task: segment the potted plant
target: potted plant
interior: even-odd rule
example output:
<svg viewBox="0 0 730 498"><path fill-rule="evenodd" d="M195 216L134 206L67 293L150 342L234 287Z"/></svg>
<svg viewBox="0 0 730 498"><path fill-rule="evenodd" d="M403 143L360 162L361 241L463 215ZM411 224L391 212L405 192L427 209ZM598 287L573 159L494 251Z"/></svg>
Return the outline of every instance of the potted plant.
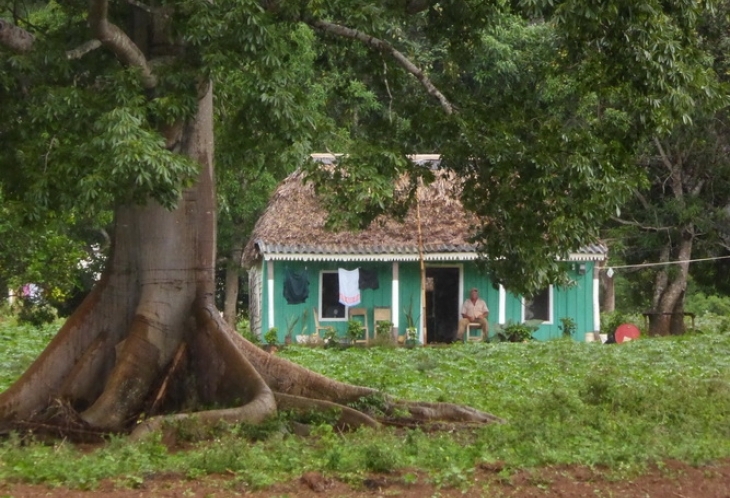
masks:
<svg viewBox="0 0 730 498"><path fill-rule="evenodd" d="M378 321L376 325L376 337L391 337L393 327L393 323L389 321Z"/></svg>
<svg viewBox="0 0 730 498"><path fill-rule="evenodd" d="M405 345L410 348L411 348L418 344L418 330L416 326L416 322L419 317L414 317L412 310L412 299L408 309L403 310L406 316L406 320L407 324L405 338Z"/></svg>
<svg viewBox="0 0 730 498"><path fill-rule="evenodd" d="M346 336L348 340L352 343L363 338L364 329L360 322L352 319L348 320L346 332Z"/></svg>
<svg viewBox="0 0 730 498"><path fill-rule="evenodd" d="M418 343L418 329L414 326L410 326L406 328L406 333L405 346L408 348L414 348Z"/></svg>
<svg viewBox="0 0 730 498"><path fill-rule="evenodd" d="M264 349L267 351L272 353L277 351L278 347L278 329L275 327L271 327L264 335L264 339L265 343Z"/></svg>
<svg viewBox="0 0 730 498"><path fill-rule="evenodd" d="M331 326L327 326L324 332L323 339L325 348L329 348L333 347L337 345L337 336L335 328Z"/></svg>
<svg viewBox="0 0 730 498"><path fill-rule="evenodd" d="M532 335L539 327L539 325L543 322L539 320L531 320L521 323L509 322L503 325L496 325L495 337L499 340L505 342L525 342L533 339Z"/></svg>
<svg viewBox="0 0 730 498"><path fill-rule="evenodd" d="M561 324L559 327L562 332L564 337L572 337L576 331L577 327L577 323L570 317L561 317L560 320Z"/></svg>

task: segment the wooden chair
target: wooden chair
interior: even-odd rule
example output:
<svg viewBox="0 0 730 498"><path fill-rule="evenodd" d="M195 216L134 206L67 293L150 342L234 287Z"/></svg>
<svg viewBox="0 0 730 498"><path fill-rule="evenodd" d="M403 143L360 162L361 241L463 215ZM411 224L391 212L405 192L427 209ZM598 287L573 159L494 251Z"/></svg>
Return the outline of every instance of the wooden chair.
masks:
<svg viewBox="0 0 730 498"><path fill-rule="evenodd" d="M364 333L364 340L356 340L355 343L368 343L370 334L369 330L367 314L367 308L348 308L348 320L357 320L362 317L362 326Z"/></svg>
<svg viewBox="0 0 730 498"><path fill-rule="evenodd" d="M374 307L374 335L377 334L378 326L378 322L388 322L392 324L391 309L387 307Z"/></svg>
<svg viewBox="0 0 730 498"><path fill-rule="evenodd" d="M481 342L484 340L483 333L480 322L472 322L467 325L466 330L464 336L464 342ZM472 333L472 329L476 329L476 333Z"/></svg>

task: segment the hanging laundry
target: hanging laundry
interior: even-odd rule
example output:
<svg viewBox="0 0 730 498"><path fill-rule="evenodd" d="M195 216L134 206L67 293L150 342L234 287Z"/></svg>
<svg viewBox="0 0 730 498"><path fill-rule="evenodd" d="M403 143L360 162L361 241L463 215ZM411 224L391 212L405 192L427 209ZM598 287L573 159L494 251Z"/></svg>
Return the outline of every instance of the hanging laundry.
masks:
<svg viewBox="0 0 730 498"><path fill-rule="evenodd" d="M283 294L288 304L298 304L306 302L309 294L309 278L307 270L293 271L287 268L285 271L285 278Z"/></svg>
<svg viewBox="0 0 730 498"><path fill-rule="evenodd" d="M359 287L359 269L351 270L340 269L338 269L339 283L339 302L349 307L359 304L361 299Z"/></svg>
<svg viewBox="0 0 730 498"><path fill-rule="evenodd" d="M379 282L377 270L360 269L359 282L359 289L370 289L377 290L379 287Z"/></svg>

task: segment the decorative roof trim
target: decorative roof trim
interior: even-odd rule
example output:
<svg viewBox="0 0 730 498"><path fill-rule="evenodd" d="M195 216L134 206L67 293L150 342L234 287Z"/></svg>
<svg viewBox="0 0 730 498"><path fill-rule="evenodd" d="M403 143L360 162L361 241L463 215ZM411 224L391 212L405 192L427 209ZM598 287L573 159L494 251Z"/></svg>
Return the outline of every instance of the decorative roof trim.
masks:
<svg viewBox="0 0 730 498"><path fill-rule="evenodd" d="M419 254L388 253L375 254L331 253L327 254L319 253L293 253L277 252L273 253L263 254L263 259L267 261L317 261L356 262L360 261L381 262L410 262L419 261ZM479 259L478 254L473 252L450 252L446 253L424 253L424 261L473 261ZM571 253L566 261L600 261L606 258L606 254Z"/></svg>
<svg viewBox="0 0 730 498"><path fill-rule="evenodd" d="M275 253L271 254L264 254L264 260L271 261L344 261L348 262L361 261L376 261L391 262L396 261L400 262L419 261L419 254L398 254L394 253L366 254L343 254L301 253ZM465 261L476 260L478 256L474 253L430 253L424 255L424 260L429 261Z"/></svg>

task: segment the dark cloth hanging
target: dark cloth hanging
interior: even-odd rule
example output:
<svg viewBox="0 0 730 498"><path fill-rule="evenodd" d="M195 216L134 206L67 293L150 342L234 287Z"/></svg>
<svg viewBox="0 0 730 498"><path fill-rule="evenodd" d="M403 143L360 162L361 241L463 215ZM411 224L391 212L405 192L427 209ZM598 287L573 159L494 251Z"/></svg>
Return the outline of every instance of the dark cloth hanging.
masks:
<svg viewBox="0 0 730 498"><path fill-rule="evenodd" d="M298 304L306 302L309 294L309 278L307 270L295 271L287 269L285 271L285 279L283 291L283 294L288 304Z"/></svg>
<svg viewBox="0 0 730 498"><path fill-rule="evenodd" d="M379 282L377 270L367 270L361 268L359 276L359 289L370 289L377 290L379 287Z"/></svg>

